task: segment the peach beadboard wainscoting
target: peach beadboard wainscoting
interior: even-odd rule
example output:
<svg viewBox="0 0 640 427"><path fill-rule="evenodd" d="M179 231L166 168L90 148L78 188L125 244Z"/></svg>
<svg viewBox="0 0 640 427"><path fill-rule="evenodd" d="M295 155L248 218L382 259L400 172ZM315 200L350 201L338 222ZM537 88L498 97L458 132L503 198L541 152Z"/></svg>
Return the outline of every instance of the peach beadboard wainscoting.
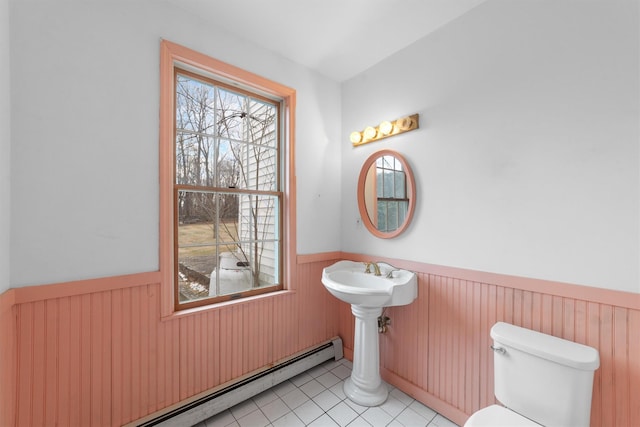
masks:
<svg viewBox="0 0 640 427"><path fill-rule="evenodd" d="M601 365L595 374L592 407L591 426L613 427L640 427L640 294L631 293L419 263L357 254L343 253L342 258L358 261L376 259L418 273L418 298L409 306L388 308L385 313L392 320L387 332L380 337L381 356L380 360L383 379L462 426L472 412L496 402L493 393L493 353L490 349L490 328L497 321L507 322L592 346L600 352ZM348 305L340 302L340 331L347 358L352 356L354 322Z"/></svg>
<svg viewBox="0 0 640 427"><path fill-rule="evenodd" d="M119 426L176 404L192 396L284 358L340 334L347 358L352 357L354 322L349 306L333 298L321 285L321 269L339 259L362 261L372 258L359 254L335 252L298 256L293 290L166 319L160 317L160 275L155 272L51 285L12 289L0 295L0 426L56 425L61 426ZM419 283L418 299L408 306L389 308L385 313L393 320L387 333L381 336L381 369L385 380L461 425L473 411L494 402L489 329L499 319L590 345L600 350L601 366L595 376L591 426L640 426L640 294L636 294L375 257L418 273Z"/></svg>
<svg viewBox="0 0 640 427"><path fill-rule="evenodd" d="M261 368L267 367L285 358L336 336L338 332L338 305L320 282L321 270L331 262L321 260L297 265L297 279L291 290L223 304L213 309L194 310L191 314L162 319L160 313L160 273L156 272L12 289L0 295L0 374L1 385L0 426L119 426L181 402L197 394Z"/></svg>

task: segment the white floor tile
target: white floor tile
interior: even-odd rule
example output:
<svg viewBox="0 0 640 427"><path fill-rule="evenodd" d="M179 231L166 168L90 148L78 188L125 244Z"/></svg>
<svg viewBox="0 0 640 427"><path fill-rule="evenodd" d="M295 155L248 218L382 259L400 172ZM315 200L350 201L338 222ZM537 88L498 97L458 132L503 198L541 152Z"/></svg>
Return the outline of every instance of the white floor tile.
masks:
<svg viewBox="0 0 640 427"><path fill-rule="evenodd" d="M262 411L271 422L275 421L291 411L291 410L279 397L277 399L269 403L261 408Z"/></svg>
<svg viewBox="0 0 640 427"><path fill-rule="evenodd" d="M361 414L365 412L370 407L363 406L356 403L352 401L347 398L347 399L344 400L346 404L359 414Z"/></svg>
<svg viewBox="0 0 640 427"><path fill-rule="evenodd" d="M438 427L458 427L457 425L448 419L439 414L437 414L429 425L429 426Z"/></svg>
<svg viewBox="0 0 640 427"><path fill-rule="evenodd" d="M235 418L237 420L250 413L260 408L251 400L247 400L229 409Z"/></svg>
<svg viewBox="0 0 640 427"><path fill-rule="evenodd" d="M306 372L314 378L315 378L326 373L327 372L327 368L323 365L319 365L315 367Z"/></svg>
<svg viewBox="0 0 640 427"><path fill-rule="evenodd" d="M411 404L414 400L412 397L406 394L398 389L395 389L389 394L399 400L404 404L407 406Z"/></svg>
<svg viewBox="0 0 640 427"><path fill-rule="evenodd" d="M325 413L318 418L313 421L308 425L311 427L341 427Z"/></svg>
<svg viewBox="0 0 640 427"><path fill-rule="evenodd" d="M240 427L264 427L269 426L270 422L266 416L258 409L242 417L237 420Z"/></svg>
<svg viewBox="0 0 640 427"><path fill-rule="evenodd" d="M292 412L290 412L285 415L272 423L272 427L303 427L306 425Z"/></svg>
<svg viewBox="0 0 640 427"><path fill-rule="evenodd" d="M337 376L330 372L325 372L325 373L317 377L316 378L316 382L317 381L324 386L324 387L329 388L338 383L341 381Z"/></svg>
<svg viewBox="0 0 640 427"><path fill-rule="evenodd" d="M273 389L269 389L258 395L253 398L253 400L257 405L260 408L269 403L270 403L276 399L278 399L278 395L275 393Z"/></svg>
<svg viewBox="0 0 640 427"><path fill-rule="evenodd" d="M340 360L330 360L326 362L321 366L324 366L329 372L337 367L342 365L342 359Z"/></svg>
<svg viewBox="0 0 640 427"><path fill-rule="evenodd" d="M325 413L315 402L310 400L300 406L294 410L295 414L306 424L310 424L314 420Z"/></svg>
<svg viewBox="0 0 640 427"><path fill-rule="evenodd" d="M346 426L350 424L354 420L358 417L358 414L351 408L343 402L342 402L332 408L327 412L330 417L334 420L341 426Z"/></svg>
<svg viewBox="0 0 640 427"><path fill-rule="evenodd" d="M327 411L342 401L338 397L329 390L325 390L313 398L312 400L326 412Z"/></svg>
<svg viewBox="0 0 640 427"><path fill-rule="evenodd" d="M385 426L391 422L393 418L388 414L384 411L378 407L373 407L366 410L361 416L374 427L380 427Z"/></svg>
<svg viewBox="0 0 640 427"><path fill-rule="evenodd" d="M326 389L323 385L318 382L318 381L314 379L304 384L299 387L306 395L312 398L314 397Z"/></svg>
<svg viewBox="0 0 640 427"><path fill-rule="evenodd" d="M430 420L426 418L419 414L409 407L408 407L397 416L396 420L406 427L422 426L423 427L427 425Z"/></svg>
<svg viewBox="0 0 640 427"><path fill-rule="evenodd" d="M290 380L296 387L300 387L301 386L307 382L313 379L313 377L307 373L306 372L301 374L300 374Z"/></svg>
<svg viewBox="0 0 640 427"><path fill-rule="evenodd" d="M333 373L336 376L342 380L343 380L347 378L351 375L351 369L350 369L342 364L341 364L336 367L329 372Z"/></svg>
<svg viewBox="0 0 640 427"><path fill-rule="evenodd" d="M437 414L436 412L416 400L409 405L409 409L410 408L425 418L429 421L433 420L433 419Z"/></svg>
<svg viewBox="0 0 640 427"><path fill-rule="evenodd" d="M348 427L371 427L371 423L370 425L365 419L360 416L359 415L356 419L349 424L348 423Z"/></svg>
<svg viewBox="0 0 640 427"><path fill-rule="evenodd" d="M205 423L207 427L225 427L235 422L235 418L228 409L206 420L205 419Z"/></svg>
<svg viewBox="0 0 640 427"><path fill-rule="evenodd" d="M296 389L296 386L290 381L285 381L275 386L272 390L280 397L290 392L295 389Z"/></svg>
<svg viewBox="0 0 640 427"><path fill-rule="evenodd" d="M293 410L306 402L310 400L310 398L298 388L297 388L283 396L281 398L289 408Z"/></svg>
<svg viewBox="0 0 640 427"><path fill-rule="evenodd" d="M344 392L344 383L342 380L341 382L331 387L329 390L337 396L340 400L344 400L346 398L346 394Z"/></svg>
<svg viewBox="0 0 640 427"><path fill-rule="evenodd" d="M379 407L382 409L394 418L399 414L408 406L404 404L400 401L394 397L390 395L384 403Z"/></svg>

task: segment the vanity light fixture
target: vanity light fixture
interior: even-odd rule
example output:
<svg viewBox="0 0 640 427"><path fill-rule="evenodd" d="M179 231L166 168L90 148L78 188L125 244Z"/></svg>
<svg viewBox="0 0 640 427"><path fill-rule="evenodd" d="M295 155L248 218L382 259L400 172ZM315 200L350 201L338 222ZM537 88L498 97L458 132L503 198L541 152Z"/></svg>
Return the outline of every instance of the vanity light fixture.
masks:
<svg viewBox="0 0 640 427"><path fill-rule="evenodd" d="M413 114L413 115L400 118L393 121L383 121L376 127L368 126L362 132L355 131L350 134L350 140L354 146L357 146L410 131L419 128L419 114Z"/></svg>

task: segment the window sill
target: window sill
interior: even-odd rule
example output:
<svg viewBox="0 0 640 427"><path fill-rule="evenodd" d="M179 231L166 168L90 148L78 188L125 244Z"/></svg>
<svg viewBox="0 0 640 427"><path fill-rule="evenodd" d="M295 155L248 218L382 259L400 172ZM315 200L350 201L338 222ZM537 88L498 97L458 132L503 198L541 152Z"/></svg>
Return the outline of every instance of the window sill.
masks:
<svg viewBox="0 0 640 427"><path fill-rule="evenodd" d="M188 309L173 312L172 314L165 316L161 316L161 321L170 321L189 316L226 309L228 307L251 303L259 299L283 297L295 294L295 290L284 289L286 290L282 290L253 296L240 299L211 304Z"/></svg>

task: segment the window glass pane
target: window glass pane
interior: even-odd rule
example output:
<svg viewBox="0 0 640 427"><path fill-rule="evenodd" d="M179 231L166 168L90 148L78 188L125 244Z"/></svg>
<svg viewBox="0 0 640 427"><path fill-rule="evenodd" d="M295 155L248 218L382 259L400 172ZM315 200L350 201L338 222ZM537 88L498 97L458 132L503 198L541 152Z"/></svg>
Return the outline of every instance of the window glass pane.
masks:
<svg viewBox="0 0 640 427"><path fill-rule="evenodd" d="M401 171L395 171L394 174L394 198L406 198L405 172Z"/></svg>
<svg viewBox="0 0 640 427"><path fill-rule="evenodd" d="M394 230L398 228L398 201L392 201L388 203L387 212L387 222L385 231Z"/></svg>
<svg viewBox="0 0 640 427"><path fill-rule="evenodd" d="M403 224L407 215L408 211L409 202L407 201L399 201L398 204L398 224L399 226Z"/></svg>
<svg viewBox="0 0 640 427"><path fill-rule="evenodd" d="M233 187L237 188L264 191L277 191L277 160L278 150L273 148L242 143L238 142L231 142L221 149L222 163L224 163L226 169L221 169L219 174L228 173L232 178L234 183Z"/></svg>
<svg viewBox="0 0 640 427"><path fill-rule="evenodd" d="M209 289L209 296L214 297L234 294L251 289L253 279L251 269L246 259L242 253L235 251L227 251L219 254L218 265L211 273Z"/></svg>
<svg viewBox="0 0 640 427"><path fill-rule="evenodd" d="M238 195L228 193L214 193L190 191L178 191L178 240L179 256L188 255L194 251L192 248L215 245L220 246L223 251L237 248L238 236Z"/></svg>
<svg viewBox="0 0 640 427"><path fill-rule="evenodd" d="M387 201L379 200L377 204L377 223L376 228L379 230L384 232L387 231Z"/></svg>
<svg viewBox="0 0 640 427"><path fill-rule="evenodd" d="M183 191L178 191L178 223L179 227L183 225L195 224L214 223L216 210L219 204L215 194L203 192ZM201 236L200 239L206 239L206 236ZM207 242L214 242L211 238ZM215 234L208 233L214 237Z"/></svg>
<svg viewBox="0 0 640 427"><path fill-rule="evenodd" d="M213 86L180 74L177 76L176 89L176 129L190 132L202 133L213 135L214 131L214 90Z"/></svg>
<svg viewBox="0 0 640 427"><path fill-rule="evenodd" d="M210 279L211 271L215 268L217 257L216 246L187 246L179 249L178 278L178 298L180 302L186 302L210 297ZM198 226L193 224L182 227L179 231L181 233L194 234Z"/></svg>
<svg viewBox="0 0 640 427"><path fill-rule="evenodd" d="M278 198L273 196L241 195L240 200L240 218L238 233L240 242L239 249L245 256L250 263L256 286L263 286L272 285L278 282L277 251L278 228L277 223L278 214L277 210Z"/></svg>
<svg viewBox="0 0 640 427"><path fill-rule="evenodd" d="M249 157L248 161L249 167L247 179L247 188L255 190L266 191L275 191L277 187L277 176L276 172L277 162L277 150L268 147L256 146L249 146Z"/></svg>
<svg viewBox="0 0 640 427"><path fill-rule="evenodd" d="M216 180L213 186L224 188L245 188L241 181L242 176L241 169L242 164L239 158L234 154L241 149L239 149L240 143L234 142L227 140L220 139L218 142L217 152L216 156L217 160L216 164L217 170Z"/></svg>
<svg viewBox="0 0 640 427"><path fill-rule="evenodd" d="M394 198L393 190L394 192L394 176L393 172L388 170L383 170L383 196L381 197L388 198Z"/></svg>
<svg viewBox="0 0 640 427"><path fill-rule="evenodd" d="M248 140L255 144L275 148L277 144L276 124L275 120L276 116L276 110L274 104L267 104L259 100L252 99L250 103L249 118L249 136Z"/></svg>
<svg viewBox="0 0 640 427"><path fill-rule="evenodd" d="M216 88L216 113L215 120L217 128L217 135L221 137L236 140L246 140L247 110L247 96L229 91L223 88Z"/></svg>
<svg viewBox="0 0 640 427"><path fill-rule="evenodd" d="M212 213L217 203L215 195L204 193L180 191L178 196L178 297L181 302L209 297L209 274L216 265L217 253L216 223L212 219Z"/></svg>
<svg viewBox="0 0 640 427"><path fill-rule="evenodd" d="M198 134L192 134L181 132L177 132L176 137L176 184L183 184L209 186L214 185L215 180L216 166L215 160L217 147L214 138Z"/></svg>

